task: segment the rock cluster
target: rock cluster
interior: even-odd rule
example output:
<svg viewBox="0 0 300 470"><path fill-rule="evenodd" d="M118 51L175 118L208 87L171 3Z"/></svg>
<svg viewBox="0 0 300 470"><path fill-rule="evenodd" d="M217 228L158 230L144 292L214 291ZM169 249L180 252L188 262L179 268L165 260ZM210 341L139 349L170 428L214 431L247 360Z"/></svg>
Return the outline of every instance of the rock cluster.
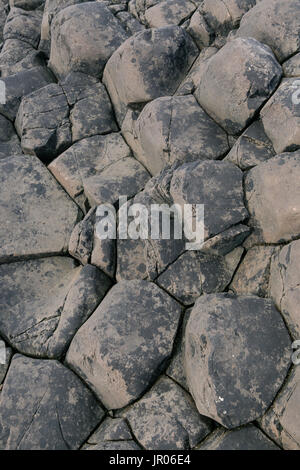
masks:
<svg viewBox="0 0 300 470"><path fill-rule="evenodd" d="M0 0L0 450L300 450L300 370L293 352L300 338L300 4L297 0ZM136 207L148 209L138 214L142 227L151 227L152 208L161 206L158 236L122 236L102 238L103 209L113 212L116 233L122 226L125 211L130 223ZM191 232L176 232L177 214L192 206L189 221L196 223L199 205L204 206L203 239L190 250ZM171 207L170 237L166 240L160 232Z"/></svg>

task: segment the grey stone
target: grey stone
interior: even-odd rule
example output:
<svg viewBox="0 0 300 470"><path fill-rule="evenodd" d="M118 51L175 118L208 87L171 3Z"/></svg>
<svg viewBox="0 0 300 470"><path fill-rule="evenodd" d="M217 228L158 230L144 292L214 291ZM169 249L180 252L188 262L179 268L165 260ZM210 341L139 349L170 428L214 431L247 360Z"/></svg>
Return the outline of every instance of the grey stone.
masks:
<svg viewBox="0 0 300 470"><path fill-rule="evenodd" d="M0 159L8 156L15 153L21 153L21 149L18 138L16 134L13 126L10 121L0 114Z"/></svg>
<svg viewBox="0 0 300 470"><path fill-rule="evenodd" d="M58 154L64 151L67 147L71 145L72 139L69 117L69 109L67 100L61 87L56 84L50 84L24 97L23 98L17 114L15 125L20 138L23 151L31 155L35 155L46 163L50 163Z"/></svg>
<svg viewBox="0 0 300 470"><path fill-rule="evenodd" d="M69 105L72 106L70 113L70 120L72 128L72 138L73 142L95 135L104 134L119 130L115 122L112 108L109 97L103 85L92 77L89 77L85 74L78 72L73 72L67 76L61 85L66 95Z"/></svg>
<svg viewBox="0 0 300 470"><path fill-rule="evenodd" d="M252 124L247 129L236 142L229 153L224 160L229 161L237 165L243 170L247 170L266 161L275 155L275 152L271 143L264 131L261 121L257 121Z"/></svg>
<svg viewBox="0 0 300 470"><path fill-rule="evenodd" d="M250 223L260 235L263 242L268 243L276 243L289 240L300 236L300 190L298 182L300 175L300 167L299 152L280 154L250 170L246 177L245 184L245 191L248 208L251 217Z"/></svg>
<svg viewBox="0 0 300 470"><path fill-rule="evenodd" d="M288 58L293 54L299 50L300 42L299 38L300 28L300 21L299 17L300 7L298 0L283 1L279 0L260 0L249 12L245 14L241 21L240 27L236 34L241 37L252 37L272 48L277 58L281 62Z"/></svg>
<svg viewBox="0 0 300 470"><path fill-rule="evenodd" d="M232 278L234 272L237 265L231 266L227 263L225 257L212 254L205 254L198 251L187 251L174 261L157 279L157 284L173 296L186 305L191 305L203 293L221 292L225 290Z"/></svg>
<svg viewBox="0 0 300 470"><path fill-rule="evenodd" d="M276 251L272 259L270 272L269 293L270 296L274 301L277 307L281 312L293 336L296 340L300 338L300 314L299 310L300 294L299 266L300 260L300 240L297 240L285 246L281 250Z"/></svg>
<svg viewBox="0 0 300 470"><path fill-rule="evenodd" d="M130 424L132 431L136 438L146 450L181 450L193 447L207 436L212 429L212 423L208 420L198 414L196 407L189 394L176 384L170 379L165 377L161 377L152 388L143 398L123 412L122 414Z"/></svg>
<svg viewBox="0 0 300 470"><path fill-rule="evenodd" d="M283 383L290 365L291 344L289 335L281 316L271 301L254 296L235 296L227 293L202 296L198 299L193 309L186 328L185 353L185 365L189 389L195 400L199 412L213 419L229 429L248 423L262 416L272 402Z"/></svg>
<svg viewBox="0 0 300 470"><path fill-rule="evenodd" d="M109 417L103 421L99 427L89 438L86 444L82 448L82 450L140 450L141 448L136 443L133 439L131 432L127 423L123 418L117 418L113 419Z"/></svg>
<svg viewBox="0 0 300 470"><path fill-rule="evenodd" d="M60 11L54 18L51 25L51 49L49 66L58 77L63 77L72 71L81 72L96 76L101 75L108 59L119 46L127 39L128 35L123 28L121 24L104 4L97 2L87 2L70 6Z"/></svg>
<svg viewBox="0 0 300 470"><path fill-rule="evenodd" d="M172 352L173 344L177 330L181 312L180 305L155 285L144 281L137 280L120 282L112 288L95 312L76 334L69 348L66 359L70 367L77 372L94 391L107 408L112 409L121 408L140 397L163 369Z"/></svg>
<svg viewBox="0 0 300 470"><path fill-rule="evenodd" d="M120 134L115 133L104 136L95 136L85 139L75 144L62 154L49 165L50 170L70 195L82 208L87 207L87 197L91 206L103 203L113 203L117 201L120 195L134 196L138 191L142 190L150 176L140 163L131 157L130 150Z"/></svg>
<svg viewBox="0 0 300 470"><path fill-rule="evenodd" d="M119 125L122 125L128 106L135 107L159 97L173 94L189 70L197 56L198 50L189 35L181 28L177 26L169 26L167 27L142 31L125 41L109 60L105 68L103 78L113 104Z"/></svg>
<svg viewBox="0 0 300 470"><path fill-rule="evenodd" d="M185 331L188 320L192 309L190 308L185 310L184 317L177 336L173 352L172 358L168 367L166 371L166 375L170 377L182 387L189 392L185 369L184 350L185 352Z"/></svg>
<svg viewBox="0 0 300 470"><path fill-rule="evenodd" d="M236 134L243 130L264 103L271 95L280 81L282 70L269 47L260 43L252 38L238 38L229 42L207 62L199 85L195 92L196 99L208 114L230 134Z"/></svg>
<svg viewBox="0 0 300 470"><path fill-rule="evenodd" d="M87 389L77 376L57 361L52 361L33 359L19 355L15 355L4 383L3 390L0 396L0 449L5 450L76 450L81 446L104 415L104 411L96 400L91 391Z"/></svg>
<svg viewBox="0 0 300 470"><path fill-rule="evenodd" d="M45 65L44 57L42 53L34 48L29 44L18 39L10 39L6 40L1 51L0 56L0 65L1 77L6 77L20 73L26 70L29 70L36 67L44 67Z"/></svg>
<svg viewBox="0 0 300 470"><path fill-rule="evenodd" d="M266 435L253 425L247 425L247 426L237 429L229 431L222 429L218 429L211 434L205 441L204 443L197 447L197 450L203 451L212 450L226 451L231 450L235 450L240 451L244 450L249 451L270 451L279 450L281 449L269 439Z"/></svg>
<svg viewBox="0 0 300 470"><path fill-rule="evenodd" d="M257 246L248 250L233 279L229 287L233 292L239 295L245 295L249 294L266 297L268 292L269 276L270 272L271 258L274 252L274 247L270 246Z"/></svg>
<svg viewBox="0 0 300 470"><path fill-rule="evenodd" d="M0 214L2 222L0 226L0 237L2 241L0 251L0 263L9 262L31 257L40 257L48 255L56 255L67 251L69 239L74 227L81 217L81 212L40 161L34 156L23 155L0 159L0 171L1 193Z"/></svg>
<svg viewBox="0 0 300 470"><path fill-rule="evenodd" d="M282 66L284 74L287 77L299 77L300 75L300 53L298 53L286 61L284 63Z"/></svg>
<svg viewBox="0 0 300 470"><path fill-rule="evenodd" d="M122 24L126 32L130 35L134 35L134 34L144 30L145 28L132 14L127 11L121 11L116 14L116 16L120 21Z"/></svg>
<svg viewBox="0 0 300 470"><path fill-rule="evenodd" d="M270 409L262 419L260 423L263 430L282 447L286 450L300 450L300 414L299 410L300 388L300 368L296 366L293 370L286 383Z"/></svg>
<svg viewBox="0 0 300 470"><path fill-rule="evenodd" d="M243 197L242 172L234 165L230 163L221 161L207 161L199 162L186 163L174 171L170 185L170 193L174 202L182 206L185 204L204 204L204 234L206 239L218 234L234 225L243 221L247 216L247 212L244 206Z"/></svg>
<svg viewBox="0 0 300 470"><path fill-rule="evenodd" d="M165 0L157 3L153 6L149 8L145 11L145 19L147 23L150 28L158 28L166 26L175 24L176 26L180 24L191 15L196 8L192 2L188 0Z"/></svg>
<svg viewBox="0 0 300 470"><path fill-rule="evenodd" d="M109 278L94 266L77 267L73 259L62 257L51 257L42 259L0 265L0 283L3 294L0 305L1 316L0 325L0 330L14 348L27 355L45 358L59 358L67 349L70 342L77 331L93 312L104 297L111 285Z"/></svg>
<svg viewBox="0 0 300 470"><path fill-rule="evenodd" d="M136 121L132 120L132 126L126 119L122 128L123 134L136 156L152 175L159 174L163 168L176 162L181 162L206 159L217 159L224 155L229 149L227 135L201 108L193 96L161 97L146 105Z"/></svg>
<svg viewBox="0 0 300 470"><path fill-rule="evenodd" d="M22 98L31 93L54 82L53 77L45 67L38 66L2 79L5 84L6 94L6 104L0 104L0 113L2 114L12 121L14 121L16 117Z"/></svg>
<svg viewBox="0 0 300 470"><path fill-rule="evenodd" d="M261 111L261 115L262 121L266 134L271 141L277 154L287 151L293 151L300 148L300 135L299 126L300 120L299 101L299 83L293 79L288 79L283 81L283 82Z"/></svg>
<svg viewBox="0 0 300 470"><path fill-rule="evenodd" d="M21 8L12 7L7 18L3 32L3 37L5 41L9 39L17 39L29 43L33 47L37 48L39 43L40 37L40 31L42 19L42 13L39 11L27 11Z"/></svg>

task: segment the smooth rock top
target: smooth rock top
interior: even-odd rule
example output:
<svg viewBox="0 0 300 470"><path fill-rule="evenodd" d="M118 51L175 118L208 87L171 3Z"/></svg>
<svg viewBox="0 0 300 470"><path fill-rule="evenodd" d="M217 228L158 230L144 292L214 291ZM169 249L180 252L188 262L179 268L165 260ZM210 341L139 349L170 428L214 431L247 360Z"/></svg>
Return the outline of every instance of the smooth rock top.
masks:
<svg viewBox="0 0 300 470"><path fill-rule="evenodd" d="M110 409L122 408L139 397L155 379L172 353L173 345L179 322L181 311L180 305L167 294L152 283L137 280L120 282L113 287L95 312L76 334L71 344L66 357L67 364L83 378L95 392L105 406Z"/></svg>
<svg viewBox="0 0 300 470"><path fill-rule="evenodd" d="M227 428L231 429L250 422L262 416L272 402L283 383L290 365L291 343L289 335L282 318L271 301L252 296L234 296L226 293L201 296L195 304L186 327L185 356L185 364L189 389L195 400L199 413L210 417Z"/></svg>

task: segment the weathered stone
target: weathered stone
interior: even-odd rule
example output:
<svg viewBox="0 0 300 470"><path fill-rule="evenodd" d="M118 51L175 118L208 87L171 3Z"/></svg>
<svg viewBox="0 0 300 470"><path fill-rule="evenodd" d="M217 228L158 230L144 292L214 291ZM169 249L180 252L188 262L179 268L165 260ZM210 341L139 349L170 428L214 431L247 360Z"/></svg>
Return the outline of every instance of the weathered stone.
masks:
<svg viewBox="0 0 300 470"><path fill-rule="evenodd" d="M3 36L5 41L9 39L15 39L23 41L29 43L33 47L37 48L39 43L40 37L40 30L42 18L42 13L39 11L27 11L21 8L12 7L7 18L3 32Z"/></svg>
<svg viewBox="0 0 300 470"><path fill-rule="evenodd" d="M195 93L195 97L207 113L230 134L236 134L243 130L261 107L274 91L280 80L282 71L270 48L251 38L244 39L238 38L227 44L206 63L206 67L201 79L200 84Z"/></svg>
<svg viewBox="0 0 300 470"><path fill-rule="evenodd" d="M15 7L20 8L24 10L34 10L38 8L43 8L46 0L9 0L9 3L11 7Z"/></svg>
<svg viewBox="0 0 300 470"><path fill-rule="evenodd" d="M217 0L213 1L207 0L203 0L194 15L192 16L188 31L192 36L199 47L208 46L214 42L222 45L225 38L231 30L237 27L243 15L256 4L256 0Z"/></svg>
<svg viewBox="0 0 300 470"><path fill-rule="evenodd" d="M251 217L250 222L265 243L276 243L284 241L288 241L300 235L300 188L298 183L300 175L300 152L280 154L250 170L246 177L245 184L246 199Z"/></svg>
<svg viewBox="0 0 300 470"><path fill-rule="evenodd" d="M206 254L196 251L188 251L184 253L157 278L157 284L176 298L183 303L187 305L194 303L197 298L203 293L223 292L230 282L237 266L233 266L233 270L226 262L226 258L216 255L210 254Z"/></svg>
<svg viewBox="0 0 300 470"><path fill-rule="evenodd" d="M2 42L3 38L3 30L6 20L8 12L8 1L6 0L0 0L0 43Z"/></svg>
<svg viewBox="0 0 300 470"><path fill-rule="evenodd" d="M34 156L21 155L0 160L0 173L1 193L0 214L2 222L0 226L0 237L2 241L0 252L0 263L38 256L55 255L67 251L69 238L75 225L80 218L81 214L79 209L64 191L40 161Z"/></svg>
<svg viewBox="0 0 300 470"><path fill-rule="evenodd" d="M116 14L116 16L120 21L122 24L125 30L129 35L133 35L145 29L144 25L141 24L132 14L127 11L121 11ZM125 5L121 5L121 7L126 8L126 6ZM111 5L114 6L119 6L117 5Z"/></svg>
<svg viewBox="0 0 300 470"><path fill-rule="evenodd" d="M50 84L43 88L39 89L27 96L23 97L15 122L16 128L21 140L22 149L26 153L37 156L46 163L50 162L61 152L71 145L72 139L69 117L69 109L67 101L62 89L58 84Z"/></svg>
<svg viewBox="0 0 300 470"><path fill-rule="evenodd" d="M103 3L95 2L87 2L70 6L62 10L54 17L51 27L51 49L49 66L58 77L63 77L72 71L81 72L96 76L101 75L108 59L119 46L127 39L128 35L125 31L120 23Z"/></svg>
<svg viewBox="0 0 300 470"><path fill-rule="evenodd" d="M112 192L116 191L114 198L122 195L133 196L137 191L141 190L150 176L138 162L130 156L130 150L120 134L114 133L106 136L95 136L85 139L75 144L62 154L49 165L49 169L60 183L75 201L83 208L87 206L87 195L86 191L95 198L101 197L101 187L107 194L103 193L104 202L111 202ZM137 181L131 182L131 187L126 186L126 181L130 180L130 173L126 174L127 163L129 163L129 167L133 172L133 176L137 176ZM97 204L97 201L92 201L92 205ZM115 176L114 187L112 184ZM99 196L96 195L99 190Z"/></svg>
<svg viewBox="0 0 300 470"><path fill-rule="evenodd" d="M240 265L229 287L233 292L239 295L245 295L250 294L265 297L267 296L269 279L271 260L271 258L274 252L274 247L268 246L258 246L250 249Z"/></svg>
<svg viewBox="0 0 300 470"><path fill-rule="evenodd" d="M0 114L0 158L5 158L5 157L15 153L21 153L21 148L19 144L19 140L16 134L13 126L10 121Z"/></svg>
<svg viewBox="0 0 300 470"><path fill-rule="evenodd" d="M162 370L172 351L174 339L177 331L181 310L180 305L155 285L144 281L122 281L113 287L95 312L76 334L67 353L67 363L85 380L107 408L112 409L122 408L139 397L155 379Z"/></svg>
<svg viewBox="0 0 300 470"><path fill-rule="evenodd" d="M2 79L3 83L4 81L6 92L6 104L0 104L0 113L2 114L12 121L14 121L16 117L22 98L23 97L49 84L53 83L53 77L45 67L35 67L35 68L18 73Z"/></svg>
<svg viewBox="0 0 300 470"><path fill-rule="evenodd" d="M146 21L150 28L158 28L174 24L179 25L195 11L196 7L191 1L187 0L167 0L159 2L155 5L147 9L145 13L145 17Z"/></svg>
<svg viewBox="0 0 300 470"><path fill-rule="evenodd" d="M239 429L228 431L222 429L218 429L211 434L205 441L204 443L197 447L197 450L203 451L212 450L226 451L231 450L235 450L239 451L246 450L263 451L280 450L280 448L275 444L263 433L259 429L253 425L248 425Z"/></svg>
<svg viewBox="0 0 300 470"><path fill-rule="evenodd" d="M245 14L241 21L240 27L236 34L241 37L252 37L263 43L267 44L274 52L279 61L283 61L299 50L300 45L300 41L299 37L300 33L300 6L298 0L290 0L286 1L276 0L260 0L255 7Z"/></svg>
<svg viewBox="0 0 300 470"><path fill-rule="evenodd" d="M103 273L93 266L77 267L72 258L58 257L36 260L0 265L0 283L3 294L0 305L1 316L0 325L0 331L19 352L36 357L59 358L67 349L74 335L80 327L94 311L111 286L111 281Z"/></svg>
<svg viewBox="0 0 300 470"><path fill-rule="evenodd" d="M201 248L201 253L211 253L219 255L227 255L242 244L246 238L250 234L250 230L248 226L240 224L238 224L205 241Z"/></svg>
<svg viewBox="0 0 300 470"><path fill-rule="evenodd" d="M188 320L192 309L190 308L185 311L182 323L179 331L177 335L172 357L170 364L166 371L166 375L170 377L182 387L189 392L185 369L184 350L185 352L185 331Z"/></svg>
<svg viewBox="0 0 300 470"><path fill-rule="evenodd" d="M276 251L272 259L270 272L269 295L274 301L278 309L281 311L290 330L296 340L300 338L300 314L299 310L300 296L300 282L299 275L300 253L300 240L297 240L285 246L281 250Z"/></svg>
<svg viewBox="0 0 300 470"><path fill-rule="evenodd" d="M263 128L261 121L257 121L252 124L249 127L236 142L229 153L224 160L229 161L237 165L243 170L249 169L273 157L275 154L272 144L266 135Z"/></svg>
<svg viewBox="0 0 300 470"><path fill-rule="evenodd" d="M124 42L120 48L110 58L104 70L103 81L107 88L114 107L118 123L122 125L128 106L135 107L159 97L173 94L197 57L198 50L189 35L181 28L176 25L162 28L147 30L138 33Z"/></svg>
<svg viewBox="0 0 300 470"><path fill-rule="evenodd" d="M300 368L298 367L294 368L284 387L270 409L263 418L261 422L261 426L264 431L281 446L286 450L300 450L300 413L299 409L300 391Z"/></svg>
<svg viewBox="0 0 300 470"><path fill-rule="evenodd" d="M165 450L188 449L193 447L207 436L212 429L212 423L205 418L199 415L195 406L189 394L167 377L161 377L153 387L143 398L123 412L121 416L125 416L136 438L146 450Z"/></svg>
<svg viewBox="0 0 300 470"><path fill-rule="evenodd" d="M300 53L298 53L285 62L282 66L284 74L287 77L299 77L300 75Z"/></svg>
<svg viewBox="0 0 300 470"><path fill-rule="evenodd" d="M116 418L114 419L107 417L95 432L89 438L86 444L82 448L82 450L139 450L141 449L136 443L133 439L131 432L127 423L123 418Z"/></svg>
<svg viewBox="0 0 300 470"><path fill-rule="evenodd" d="M73 142L95 135L104 134L118 130L114 117L109 97L103 85L97 80L82 73L74 72L67 76L61 85L66 95L69 105L73 107L70 112L70 120L72 128L72 138Z"/></svg>
<svg viewBox="0 0 300 470"><path fill-rule="evenodd" d="M205 211L204 218L204 232L205 238L209 238L229 228L233 225L237 224L247 217L247 212L244 206L243 199L242 172L234 165L230 163L221 161L204 161L198 162L186 163L174 171L170 185L170 193L174 202L182 206L185 204L204 204Z"/></svg>
<svg viewBox="0 0 300 470"><path fill-rule="evenodd" d="M212 418L227 428L231 429L250 422L262 416L274 399L284 380L290 365L291 344L289 334L281 317L272 302L255 296L237 297L230 294L212 294L198 298L186 327L185 364L189 389L195 400L199 412Z"/></svg>
<svg viewBox="0 0 300 470"><path fill-rule="evenodd" d="M262 122L266 133L273 145L277 154L287 151L293 151L300 148L300 134L299 127L300 123L299 92L299 83L293 79L289 79L284 81L262 110L261 112Z"/></svg>
<svg viewBox="0 0 300 470"><path fill-rule="evenodd" d="M77 376L57 361L52 361L33 359L16 354L13 359L0 396L0 449L6 450L75 450L81 446L104 415L104 412L90 390L86 388Z"/></svg>
<svg viewBox="0 0 300 470"><path fill-rule="evenodd" d="M217 159L225 154L229 150L227 135L201 108L193 96L161 97L146 105L136 121L132 121L132 126L125 120L122 128L123 134L136 156L152 175L157 175L166 165L171 165L175 162L181 162L206 159Z"/></svg>
<svg viewBox="0 0 300 470"><path fill-rule="evenodd" d="M34 48L29 44L25 42L18 39L10 39L6 40L1 51L0 56L0 65L1 77L7 77L35 67L41 66L45 66L44 58L42 53Z"/></svg>

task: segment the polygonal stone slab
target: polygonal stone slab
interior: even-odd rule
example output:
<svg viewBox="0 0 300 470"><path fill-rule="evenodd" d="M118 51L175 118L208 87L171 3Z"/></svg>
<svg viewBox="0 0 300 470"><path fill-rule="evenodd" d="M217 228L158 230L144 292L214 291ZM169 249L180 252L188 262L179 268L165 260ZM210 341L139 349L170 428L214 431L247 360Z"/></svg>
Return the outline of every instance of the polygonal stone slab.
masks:
<svg viewBox="0 0 300 470"><path fill-rule="evenodd" d="M122 408L140 396L155 379L172 353L173 343L177 330L181 312L180 305L154 284L139 280L120 282L112 288L95 312L76 334L67 353L67 362L92 388L105 406L110 409Z"/></svg>
<svg viewBox="0 0 300 470"><path fill-rule="evenodd" d="M185 365L189 389L195 400L199 412L212 418L227 428L231 429L250 422L262 416L272 402L283 383L290 365L291 347L291 340L282 318L271 301L252 296L238 297L228 294L213 294L199 297L193 309L186 328L185 353Z"/></svg>
<svg viewBox="0 0 300 470"><path fill-rule="evenodd" d="M217 159L225 154L229 150L227 135L201 108L193 96L161 97L146 105L136 121L132 121L131 130L129 122L124 121L122 131L128 143L132 148L138 160L154 175L158 174L164 167L178 161L181 162L204 159Z"/></svg>
<svg viewBox="0 0 300 470"><path fill-rule="evenodd" d="M152 388L143 398L123 412L122 414L129 423L133 433L146 450L162 450L187 449L193 447L207 436L212 429L212 423L207 419L199 415L190 395L170 379L165 377L161 377Z"/></svg>
<svg viewBox="0 0 300 470"><path fill-rule="evenodd" d="M198 50L189 35L181 28L176 25L162 28L147 30L138 33L124 42L120 48L110 58L104 70L103 80L111 97L119 124L121 125L126 114L127 106L145 103L159 97L173 94L193 63L197 56Z"/></svg>
<svg viewBox="0 0 300 470"><path fill-rule="evenodd" d="M80 447L103 417L104 412L92 393L80 380L76 375L57 361L38 360L19 355L15 355L13 359L1 393L0 404L0 450L75 450Z"/></svg>
<svg viewBox="0 0 300 470"><path fill-rule="evenodd" d="M121 418L117 418L113 419L109 417L104 420L96 431L89 438L86 444L82 448L82 450L140 450L141 448L136 443L133 439L132 434L126 421Z"/></svg>
<svg viewBox="0 0 300 470"><path fill-rule="evenodd" d="M37 157L23 155L0 159L0 166L1 197L0 208L1 223L0 228L0 238L2 242L0 249L0 263L31 257L60 254L67 251L70 236L75 225L81 217L81 211L65 192Z"/></svg>
<svg viewBox="0 0 300 470"><path fill-rule="evenodd" d="M66 350L76 332L92 313L99 304L111 286L111 282L108 277L94 266L77 267L75 261L70 258L62 257L51 257L42 259L0 265L0 284L3 294L0 304L0 331L19 352L36 357L59 358Z"/></svg>
<svg viewBox="0 0 300 470"><path fill-rule="evenodd" d="M99 2L88 2L72 5L63 9L54 17L51 27L51 49L49 66L59 78L66 76L70 71L82 72L92 75L97 76L101 75L107 61L116 49L127 39L128 35L123 28L121 24L104 4Z"/></svg>
<svg viewBox="0 0 300 470"><path fill-rule="evenodd" d="M250 223L260 235L263 242L268 243L276 243L284 241L288 241L300 235L300 188L299 184L300 172L300 152L280 154L250 170L245 179L245 191L248 208L251 216Z"/></svg>
<svg viewBox="0 0 300 470"><path fill-rule="evenodd" d="M270 48L251 38L244 39L239 38L229 42L216 54L208 61L199 85L195 92L196 99L208 114L230 134L236 134L243 130L259 109L275 89L281 78L282 71Z"/></svg>

